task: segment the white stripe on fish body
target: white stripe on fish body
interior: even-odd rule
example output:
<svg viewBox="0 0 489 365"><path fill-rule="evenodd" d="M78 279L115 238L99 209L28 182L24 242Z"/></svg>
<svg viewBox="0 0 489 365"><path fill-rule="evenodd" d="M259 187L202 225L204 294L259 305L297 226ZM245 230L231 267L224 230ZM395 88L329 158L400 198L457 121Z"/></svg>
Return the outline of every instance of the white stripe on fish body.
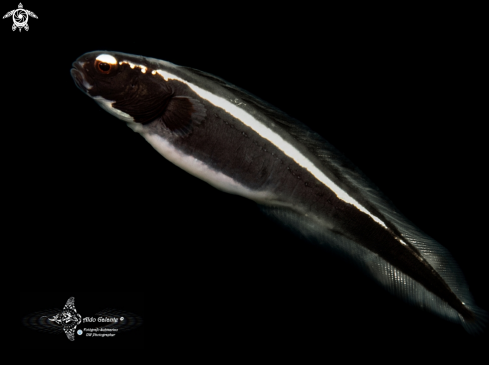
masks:
<svg viewBox="0 0 489 365"><path fill-rule="evenodd" d="M263 138L269 141L286 155L294 160L297 164L310 172L315 178L334 192L336 196L347 203L354 205L357 209L370 216L373 220L387 229L387 226L377 217L373 215L365 208L332 181L305 156L291 144L286 141L278 134L259 121L243 109L238 106L242 104L238 99L234 99L234 103L216 95L198 86L164 70L159 69L155 71L166 80L171 79L185 83L187 85L202 98L225 111L255 131ZM133 67L146 68L145 66L130 64ZM400 239L398 240L403 244L406 244ZM129 63L127 60L120 63Z"/></svg>
<svg viewBox="0 0 489 365"><path fill-rule="evenodd" d="M255 201L259 203L270 204L277 204L275 195L271 193L263 191L256 191L249 189L230 177L220 172L213 169L203 162L193 156L185 154L177 149L174 145L164 138L156 134L152 133L146 128L139 124L128 124L134 131L139 133L163 156L168 160L194 176L227 193L236 194Z"/></svg>
<svg viewBox="0 0 489 365"><path fill-rule="evenodd" d="M161 136L156 134L152 133L150 128L135 122L131 116L113 107L114 101L104 99L103 97L97 96L92 98L106 111L127 123L127 124L134 132L138 133L160 153L163 157L194 176L208 183L218 189L227 193L239 195L262 204L272 204L284 206L284 202L279 202L274 194L269 192L252 190L239 183L232 178L219 171L214 170L202 161L177 149L173 144Z"/></svg>
<svg viewBox="0 0 489 365"><path fill-rule="evenodd" d="M307 170L319 181L335 193L337 197L346 202L353 205L362 212L368 215L376 222L387 229L385 223L371 213L332 181L305 156L291 144L286 141L278 134L259 121L239 106L244 104L236 98L229 101L210 92L174 74L164 70L159 69L152 71L153 75L159 74L166 82L170 79L178 81L187 85L202 98L225 111L255 131L263 138L270 142L299 165ZM233 191L237 194L244 193L244 197L250 198L250 190L241 188L237 189L234 181L217 178L218 182L210 183L224 191ZM106 110L123 120L129 122L134 122L133 118L122 112L112 107L109 101L104 100L101 105ZM186 163L178 165L190 173L199 172L198 177L208 182L213 180L209 177L204 179L200 168L196 166L187 168L183 167ZM161 154L159 148L163 151L168 151L167 147L161 148L160 145L162 142L155 138L144 136ZM132 68L139 68L144 74L148 68L143 65L139 65L123 59L119 64L127 64ZM155 62L164 62L167 67L176 68L179 66L162 60L150 59ZM135 132L142 133L141 128L130 126ZM224 181L230 182L230 186L226 189L224 185ZM209 168L206 172L212 174L217 172ZM398 239L403 245L407 244L400 238ZM263 202L261 198L255 201ZM176 159L176 160L187 161L189 160Z"/></svg>

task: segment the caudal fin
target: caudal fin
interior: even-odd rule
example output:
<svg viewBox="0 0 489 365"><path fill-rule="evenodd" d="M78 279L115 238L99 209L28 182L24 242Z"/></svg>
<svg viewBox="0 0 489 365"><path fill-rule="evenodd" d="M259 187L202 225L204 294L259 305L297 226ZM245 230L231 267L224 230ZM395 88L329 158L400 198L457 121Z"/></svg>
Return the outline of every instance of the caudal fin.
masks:
<svg viewBox="0 0 489 365"><path fill-rule="evenodd" d="M460 320L462 325L467 332L473 335L483 332L489 321L489 317L488 313L484 310L474 305L467 306L473 314L473 317L469 319L464 318L463 316L459 314Z"/></svg>

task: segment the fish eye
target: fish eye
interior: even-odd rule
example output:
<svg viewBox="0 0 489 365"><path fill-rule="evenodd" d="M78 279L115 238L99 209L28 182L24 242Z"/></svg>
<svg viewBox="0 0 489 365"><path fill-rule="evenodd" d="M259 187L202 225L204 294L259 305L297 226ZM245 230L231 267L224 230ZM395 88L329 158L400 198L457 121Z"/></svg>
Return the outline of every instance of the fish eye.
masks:
<svg viewBox="0 0 489 365"><path fill-rule="evenodd" d="M116 59L112 56L107 54L101 54L95 59L95 63L94 65L96 70L103 74L109 74L116 70L118 64Z"/></svg>
<svg viewBox="0 0 489 365"><path fill-rule="evenodd" d="M111 67L109 64L105 63L98 63L98 67L100 71L106 73L104 72L108 72L110 71L110 67Z"/></svg>

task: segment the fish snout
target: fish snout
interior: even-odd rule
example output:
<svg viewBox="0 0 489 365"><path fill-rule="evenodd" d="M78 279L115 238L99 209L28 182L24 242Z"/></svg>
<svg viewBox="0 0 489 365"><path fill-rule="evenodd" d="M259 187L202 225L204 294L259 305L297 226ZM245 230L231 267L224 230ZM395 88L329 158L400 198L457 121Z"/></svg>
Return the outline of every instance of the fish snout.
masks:
<svg viewBox="0 0 489 365"><path fill-rule="evenodd" d="M74 67L70 70L70 73L77 87L83 92L88 94L88 90L92 89L92 85L87 81L87 77L85 75L84 66L85 62L75 62L71 65Z"/></svg>

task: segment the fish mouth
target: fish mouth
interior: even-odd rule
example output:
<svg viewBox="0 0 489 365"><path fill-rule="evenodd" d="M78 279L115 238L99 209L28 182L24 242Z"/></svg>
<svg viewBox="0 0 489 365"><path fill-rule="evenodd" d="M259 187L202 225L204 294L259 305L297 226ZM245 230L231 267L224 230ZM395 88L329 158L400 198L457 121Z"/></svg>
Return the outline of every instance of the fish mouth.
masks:
<svg viewBox="0 0 489 365"><path fill-rule="evenodd" d="M83 91L86 92L86 91L83 86L83 76L81 73L81 72L74 68L73 67L70 71L72 77L77 87Z"/></svg>
<svg viewBox="0 0 489 365"><path fill-rule="evenodd" d="M92 88L92 84L91 86L87 81L83 71L78 68L83 66L78 64L80 63L75 62L71 65L74 67L70 70L70 73L77 87L82 91L87 94L89 94L88 90Z"/></svg>

